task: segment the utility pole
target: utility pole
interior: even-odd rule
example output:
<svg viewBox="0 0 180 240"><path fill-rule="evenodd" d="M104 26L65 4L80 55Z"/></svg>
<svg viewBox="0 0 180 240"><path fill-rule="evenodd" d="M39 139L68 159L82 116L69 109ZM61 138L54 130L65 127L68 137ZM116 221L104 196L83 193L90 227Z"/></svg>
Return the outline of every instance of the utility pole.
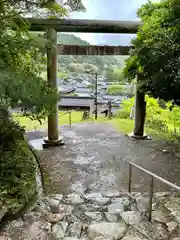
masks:
<svg viewBox="0 0 180 240"><path fill-rule="evenodd" d="M97 106L97 102L98 90L98 86L97 82L98 78L98 74L96 72L95 76L96 80L95 78L95 119L97 119L97 113L98 111Z"/></svg>

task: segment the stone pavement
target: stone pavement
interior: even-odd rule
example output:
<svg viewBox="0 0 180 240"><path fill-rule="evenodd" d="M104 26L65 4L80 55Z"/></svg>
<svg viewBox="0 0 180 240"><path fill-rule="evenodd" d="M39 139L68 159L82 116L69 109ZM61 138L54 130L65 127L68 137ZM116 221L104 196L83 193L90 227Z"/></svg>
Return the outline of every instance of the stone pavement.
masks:
<svg viewBox="0 0 180 240"><path fill-rule="evenodd" d="M154 139L151 141L137 140L139 141L133 141L127 137L122 133L117 132L110 123L94 123L87 123L73 124L72 127L64 126L60 129L65 141L65 146L49 149L44 149L41 153L41 163L48 176L49 182L46 183L46 189L48 193L61 193L65 194L70 192L77 188L86 189L92 191L107 191L110 189L123 191L121 190L127 191L128 187L128 161L132 161L173 183L175 183L180 186L180 162L178 158L170 153L162 151L168 147L164 146L164 142L160 142ZM142 192L146 192L149 187L149 177L140 171L133 168L133 191ZM42 137L48 135L46 130L32 132L27 134L28 138L35 147L40 147L43 141ZM170 191L169 187L155 180L155 191Z"/></svg>
<svg viewBox="0 0 180 240"><path fill-rule="evenodd" d="M180 239L180 199L168 193L157 193L154 195L153 206L152 223L148 222L146 217L148 206L148 194L132 193L131 194L120 192L107 192L103 194L93 192L91 193L79 194L75 192L67 195L55 194L45 197L35 206L21 218L6 225L1 231L0 236L0 240L75 240L155 240L176 240Z"/></svg>
<svg viewBox="0 0 180 240"><path fill-rule="evenodd" d="M151 171L180 186L180 167L179 160L173 155L162 151L164 147L155 141L133 141L116 131L110 124L100 123L84 123L80 124L75 124L70 128L66 126L60 128L65 139L65 144L64 146L42 150L41 146L43 139L48 133L44 130L27 133L27 137L36 148L40 149L41 164L44 171L46 195L23 216L19 219L11 222L1 229L0 236L0 240L94 240L180 240L180 198L176 195L172 193L167 193L170 189L160 183L155 181L155 192L153 202L152 223L147 221L148 198L148 193L137 193L139 192L147 192L149 187L149 177L133 168L133 191L136 193L126 194L128 178L128 160L133 161Z"/></svg>

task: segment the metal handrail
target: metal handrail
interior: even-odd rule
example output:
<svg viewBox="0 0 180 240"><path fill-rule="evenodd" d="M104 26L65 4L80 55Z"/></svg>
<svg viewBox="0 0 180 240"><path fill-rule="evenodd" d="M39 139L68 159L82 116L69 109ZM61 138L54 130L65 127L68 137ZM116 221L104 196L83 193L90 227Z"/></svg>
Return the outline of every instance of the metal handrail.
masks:
<svg viewBox="0 0 180 240"><path fill-rule="evenodd" d="M132 177L132 166L142 171L151 176L150 182L149 195L149 205L148 216L148 220L151 221L152 217L152 204L153 194L154 182L154 178L175 189L178 191L180 191L180 187L175 184L172 183L155 174L140 166L130 161L129 162L129 183L128 187L129 193L131 193Z"/></svg>

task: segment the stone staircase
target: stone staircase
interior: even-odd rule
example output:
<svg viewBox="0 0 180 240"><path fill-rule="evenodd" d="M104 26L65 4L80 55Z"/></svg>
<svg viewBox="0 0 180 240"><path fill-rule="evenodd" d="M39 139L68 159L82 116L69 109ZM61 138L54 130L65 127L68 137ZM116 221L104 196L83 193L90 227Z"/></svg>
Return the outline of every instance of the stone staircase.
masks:
<svg viewBox="0 0 180 240"><path fill-rule="evenodd" d="M71 240L117 240L121 239L126 240L176 240L180 239L180 231L179 227L180 219L180 199L176 196L169 193L156 193L153 200L153 205L152 222L147 222L146 215L148 207L148 194L132 193L130 194L122 192L118 193L105 193L105 194L95 193L87 193L82 195L75 193L71 193L66 195L56 194L50 196L46 196L34 206L21 218L8 223L3 229L0 234L0 240L54 240L58 239Z"/></svg>

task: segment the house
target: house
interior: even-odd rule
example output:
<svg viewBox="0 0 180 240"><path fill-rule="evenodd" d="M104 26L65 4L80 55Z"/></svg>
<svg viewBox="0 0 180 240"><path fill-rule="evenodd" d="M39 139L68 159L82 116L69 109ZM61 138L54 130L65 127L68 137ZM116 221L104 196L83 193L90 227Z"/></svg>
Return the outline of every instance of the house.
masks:
<svg viewBox="0 0 180 240"><path fill-rule="evenodd" d="M76 91L76 87L69 85L60 85L59 87L58 85L58 90L61 96L64 95L72 93Z"/></svg>
<svg viewBox="0 0 180 240"><path fill-rule="evenodd" d="M87 111L91 112L92 109L94 105L94 98L90 97L86 97L70 96L65 96L61 97L58 103L58 108L61 110L72 110Z"/></svg>

